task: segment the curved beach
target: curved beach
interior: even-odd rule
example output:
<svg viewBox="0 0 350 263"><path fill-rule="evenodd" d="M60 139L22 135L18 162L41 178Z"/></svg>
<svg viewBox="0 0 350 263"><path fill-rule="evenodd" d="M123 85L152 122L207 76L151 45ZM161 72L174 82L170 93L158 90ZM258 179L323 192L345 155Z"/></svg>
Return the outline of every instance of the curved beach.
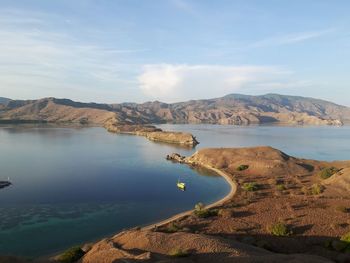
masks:
<svg viewBox="0 0 350 263"><path fill-rule="evenodd" d="M206 206L206 208L211 208L222 205L224 203L230 199L234 196L237 190L237 186L236 184L228 174L220 170L215 168L208 165L201 165L201 166L210 170L223 177L231 187L230 191L226 196L219 200L213 203ZM141 229L146 230L150 230L157 226L157 227L165 225L173 221L175 221L181 218L191 214L194 210L192 209L175 215L167 219L146 226Z"/></svg>

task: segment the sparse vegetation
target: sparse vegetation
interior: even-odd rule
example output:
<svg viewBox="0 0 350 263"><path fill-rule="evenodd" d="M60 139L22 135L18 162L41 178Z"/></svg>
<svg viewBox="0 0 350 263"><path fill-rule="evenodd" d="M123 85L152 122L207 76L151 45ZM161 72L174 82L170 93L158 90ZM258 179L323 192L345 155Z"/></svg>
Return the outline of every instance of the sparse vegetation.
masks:
<svg viewBox="0 0 350 263"><path fill-rule="evenodd" d="M269 228L270 233L275 236L288 236L292 234L292 231L289 230L287 226L287 225L282 222L278 222L278 223L271 225Z"/></svg>
<svg viewBox="0 0 350 263"><path fill-rule="evenodd" d="M233 214L234 216L233 210L229 209L219 209L218 211L218 215L224 218L229 218L233 217Z"/></svg>
<svg viewBox="0 0 350 263"><path fill-rule="evenodd" d="M169 252L169 256L176 257L186 257L190 255L190 254L187 250L183 250L179 248L175 248L173 249Z"/></svg>
<svg viewBox="0 0 350 263"><path fill-rule="evenodd" d="M305 195L309 195L310 193L310 189L308 187L304 186L301 188L301 192Z"/></svg>
<svg viewBox="0 0 350 263"><path fill-rule="evenodd" d="M318 184L313 184L310 190L312 191L310 191L312 195L317 195L321 194L324 190L324 187L322 185Z"/></svg>
<svg viewBox="0 0 350 263"><path fill-rule="evenodd" d="M243 171L248 169L249 167L249 165L241 165L237 167L237 171Z"/></svg>
<svg viewBox="0 0 350 263"><path fill-rule="evenodd" d="M249 191L250 192L255 191L259 189L259 185L255 182L251 182L247 183L244 183L242 187L245 191Z"/></svg>
<svg viewBox="0 0 350 263"><path fill-rule="evenodd" d="M197 217L204 218L205 218L213 216L217 216L218 214L218 210L216 209L205 209L205 207L203 203L199 203L195 205L195 208L194 213Z"/></svg>
<svg viewBox="0 0 350 263"><path fill-rule="evenodd" d="M180 228L175 222L171 222L167 227L166 231L170 233L179 232L177 231L181 230L181 226Z"/></svg>
<svg viewBox="0 0 350 263"><path fill-rule="evenodd" d="M350 251L350 232L348 232L339 239L341 240L329 240L325 242L325 247L332 250L339 252L349 253Z"/></svg>
<svg viewBox="0 0 350 263"><path fill-rule="evenodd" d="M341 237L341 241L347 242L349 246L350 244L350 232L347 233Z"/></svg>
<svg viewBox="0 0 350 263"><path fill-rule="evenodd" d="M204 209L205 205L202 203L200 202L196 204L195 207L195 211L199 211Z"/></svg>
<svg viewBox="0 0 350 263"><path fill-rule="evenodd" d="M82 257L83 257L85 253L78 245L67 250L62 254L58 257L58 261L64 263L72 263L77 261Z"/></svg>
<svg viewBox="0 0 350 263"><path fill-rule="evenodd" d="M276 186L277 190L281 191L286 190L286 188L284 184L277 184Z"/></svg>
<svg viewBox="0 0 350 263"><path fill-rule="evenodd" d="M331 176L339 171L340 170L334 167L328 167L323 169L319 172L319 176L323 179L327 179L331 177Z"/></svg>
<svg viewBox="0 0 350 263"><path fill-rule="evenodd" d="M348 212L348 208L344 206L338 206L334 209L339 212L346 213Z"/></svg>

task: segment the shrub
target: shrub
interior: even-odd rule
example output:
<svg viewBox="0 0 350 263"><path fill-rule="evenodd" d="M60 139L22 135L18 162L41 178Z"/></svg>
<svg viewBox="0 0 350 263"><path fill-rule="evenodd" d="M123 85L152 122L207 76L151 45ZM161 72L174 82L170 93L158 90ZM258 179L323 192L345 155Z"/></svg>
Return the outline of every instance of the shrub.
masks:
<svg viewBox="0 0 350 263"><path fill-rule="evenodd" d="M217 216L218 214L218 210L214 209L204 209L197 211L196 209L195 212L194 212L197 217L203 218L207 218L213 216Z"/></svg>
<svg viewBox="0 0 350 263"><path fill-rule="evenodd" d="M200 202L195 205L194 213L197 217L204 218L210 217L213 216L217 216L218 214L218 210L216 209L205 209L205 205L204 204Z"/></svg>
<svg viewBox="0 0 350 263"><path fill-rule="evenodd" d="M342 236L340 240L346 242L350 244L350 232L346 233L346 234Z"/></svg>
<svg viewBox="0 0 350 263"><path fill-rule="evenodd" d="M72 263L77 261L82 257L83 257L85 253L78 245L67 250L62 254L58 257L58 261L64 263Z"/></svg>
<svg viewBox="0 0 350 263"><path fill-rule="evenodd" d="M286 189L285 185L281 184L277 184L276 186L277 190L281 191L286 190Z"/></svg>
<svg viewBox="0 0 350 263"><path fill-rule="evenodd" d="M322 185L318 184L313 184L311 188L311 194L313 195L317 195L321 194L324 190L324 187Z"/></svg>
<svg viewBox="0 0 350 263"><path fill-rule="evenodd" d="M310 189L308 187L304 186L301 188L302 193L306 195L309 195L310 193Z"/></svg>
<svg viewBox="0 0 350 263"><path fill-rule="evenodd" d="M224 218L230 218L234 216L234 214L233 210L229 209L219 209L218 211L218 215Z"/></svg>
<svg viewBox="0 0 350 263"><path fill-rule="evenodd" d="M335 209L335 210L343 213L347 213L348 212L348 208L344 206L337 206Z"/></svg>
<svg viewBox="0 0 350 263"><path fill-rule="evenodd" d="M200 202L196 204L195 207L195 211L199 211L204 209L205 205L202 203Z"/></svg>
<svg viewBox="0 0 350 263"><path fill-rule="evenodd" d="M343 251L348 247L348 243L343 241L335 240L331 243L333 249L339 252L342 251Z"/></svg>
<svg viewBox="0 0 350 263"><path fill-rule="evenodd" d="M269 230L272 235L277 236L288 236L292 234L292 232L288 229L287 225L281 222L275 224L271 226L270 226Z"/></svg>
<svg viewBox="0 0 350 263"><path fill-rule="evenodd" d="M249 168L249 165L241 165L237 167L237 171L243 171Z"/></svg>
<svg viewBox="0 0 350 263"><path fill-rule="evenodd" d="M322 169L319 173L319 175L322 179L326 179L330 177L334 174L338 172L340 170L334 167L329 167L327 168Z"/></svg>
<svg viewBox="0 0 350 263"><path fill-rule="evenodd" d="M170 256L175 257L186 257L190 255L188 251L187 250L183 250L179 248L175 248L173 249L169 252L169 254Z"/></svg>
<svg viewBox="0 0 350 263"><path fill-rule="evenodd" d="M258 184L254 182L249 182L251 183L244 183L243 185L243 189L246 191L250 191L250 192L258 190L259 188Z"/></svg>
<svg viewBox="0 0 350 263"><path fill-rule="evenodd" d="M182 229L176 224L177 223L172 222L167 226L167 230L166 228L167 232L168 232L172 233L177 232L180 230Z"/></svg>

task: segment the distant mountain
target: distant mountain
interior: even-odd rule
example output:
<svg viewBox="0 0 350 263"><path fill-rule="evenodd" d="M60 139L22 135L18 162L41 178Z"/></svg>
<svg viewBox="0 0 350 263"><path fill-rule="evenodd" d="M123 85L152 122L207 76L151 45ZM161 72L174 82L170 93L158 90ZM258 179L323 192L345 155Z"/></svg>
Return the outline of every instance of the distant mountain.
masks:
<svg viewBox="0 0 350 263"><path fill-rule="evenodd" d="M113 120L117 123L140 124L169 122L174 123L203 123L244 125L266 123L301 124L322 125L340 125L344 123L350 123L350 108L319 99L273 94L258 96L253 96L237 94L231 94L220 98L203 100L194 100L169 104L156 101L139 104L133 103L111 104L82 103L64 99L48 98L37 100L8 100L0 110L0 120L22 120L57 122L75 122L95 124L103 124L108 120Z"/></svg>

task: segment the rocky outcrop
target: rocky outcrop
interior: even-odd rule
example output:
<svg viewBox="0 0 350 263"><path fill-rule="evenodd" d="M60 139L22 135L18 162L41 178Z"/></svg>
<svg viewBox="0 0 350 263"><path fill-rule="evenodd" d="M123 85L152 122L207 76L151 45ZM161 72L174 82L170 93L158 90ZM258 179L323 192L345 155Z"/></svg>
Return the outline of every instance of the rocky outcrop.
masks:
<svg viewBox="0 0 350 263"><path fill-rule="evenodd" d="M131 134L143 136L150 140L154 141L181 145L186 146L194 147L199 143L196 139L192 134L183 132L163 131L155 126L147 125L123 124L118 123L115 119L111 119L106 122L104 126L109 132L127 134Z"/></svg>
<svg viewBox="0 0 350 263"><path fill-rule="evenodd" d="M168 155L166 156L166 160L172 161L174 162L183 163L185 161L186 157L181 155L177 153L172 153L174 154Z"/></svg>

